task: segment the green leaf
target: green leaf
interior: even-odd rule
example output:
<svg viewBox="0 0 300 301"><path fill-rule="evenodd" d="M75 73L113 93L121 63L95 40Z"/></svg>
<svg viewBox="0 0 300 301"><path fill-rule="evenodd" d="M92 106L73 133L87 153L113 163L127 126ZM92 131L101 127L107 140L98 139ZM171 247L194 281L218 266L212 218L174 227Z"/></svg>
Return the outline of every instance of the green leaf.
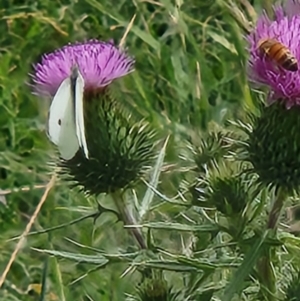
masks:
<svg viewBox="0 0 300 301"><path fill-rule="evenodd" d="M238 54L237 53L235 46L226 39L225 37L210 30L208 30L208 35L217 43L218 43L227 49L232 53L234 54Z"/></svg>
<svg viewBox="0 0 300 301"><path fill-rule="evenodd" d="M109 260L103 256L99 255L87 255L78 253L74 253L61 251L42 249L32 248L33 250L55 256L55 257L59 257L82 263L90 263L104 266L106 264L110 261Z"/></svg>
<svg viewBox="0 0 300 301"><path fill-rule="evenodd" d="M192 266L202 270L212 270L224 268L231 268L238 267L239 265L236 258L230 258L226 259L226 261L222 262L222 259L217 259L215 262L210 259L211 260L204 260L188 258L183 256L180 256L176 259L181 263L183 263L188 266Z"/></svg>
<svg viewBox="0 0 300 301"><path fill-rule="evenodd" d="M214 224L196 225L189 225L177 223L167 222L155 222L151 223L148 223L140 225L128 225L124 227L129 228L135 227L134 228L138 227L142 227L156 229L172 230L190 232L214 232L219 230L218 226Z"/></svg>
<svg viewBox="0 0 300 301"><path fill-rule="evenodd" d="M169 137L168 136L160 152L156 162L149 186L147 190L141 203L141 204L139 212L140 220L143 220L144 215L147 213L151 205L154 196L154 192L151 187L156 188L158 184L159 178L163 164L166 151L166 147L168 143L169 139Z"/></svg>
<svg viewBox="0 0 300 301"><path fill-rule="evenodd" d="M244 280L249 274L255 264L261 255L262 252L264 248L264 242L269 232L270 231L265 231L265 232L262 236L253 246L246 255L243 261L243 262L238 269L234 274L231 281L229 283L225 289L225 291L224 296L222 300L225 301L231 301L235 294L236 293L242 289L243 284Z"/></svg>
<svg viewBox="0 0 300 301"><path fill-rule="evenodd" d="M117 14L115 10L113 13L115 14L113 14L104 6L98 1L94 0L86 0L87 4L88 3L95 8L119 23L121 25L125 27L127 27L128 23L128 21L123 21L123 19L122 15ZM155 39L154 39L152 35L144 31L133 25L131 29L131 33L132 32L155 50L158 51L160 50L160 43Z"/></svg>
<svg viewBox="0 0 300 301"><path fill-rule="evenodd" d="M133 265L136 266L140 266L145 267L158 269L170 271L183 272L194 272L199 271L199 269L195 267L191 266L188 266L184 264L182 264L176 261L168 260L163 261L159 260L148 260L150 261L134 262Z"/></svg>

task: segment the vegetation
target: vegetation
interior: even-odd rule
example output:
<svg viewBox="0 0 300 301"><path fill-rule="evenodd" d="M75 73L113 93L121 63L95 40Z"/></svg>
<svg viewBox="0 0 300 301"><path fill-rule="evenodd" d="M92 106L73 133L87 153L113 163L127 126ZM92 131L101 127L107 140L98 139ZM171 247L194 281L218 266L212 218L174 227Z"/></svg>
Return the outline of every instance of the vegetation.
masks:
<svg viewBox="0 0 300 301"><path fill-rule="evenodd" d="M242 173L246 165L241 164L245 150L243 146L249 134L243 126L252 120L249 115L259 112L259 93L251 89L247 79L246 68L248 52L245 36L264 6L269 11L269 1L210 0L168 1L136 0L102 1L92 0L70 1L62 0L26 1L8 0L0 3L1 28L0 69L0 246L0 299L6 301L19 300L100 301L117 300L165 301L202 300L299 300L298 259L300 241L296 235L286 232L281 224L276 232L280 209L272 207L275 191L259 182L255 172ZM113 40L118 44L135 14L135 19L125 40L128 53L136 58L135 72L116 82L114 88L115 98L122 106L122 114L130 114L134 120L147 122L156 135L154 141L145 145L157 147L155 159L148 173L127 189L124 196L116 192L97 195L86 195L59 174L53 181L58 150L47 139L46 130L49 101L32 94L31 83L32 65L37 63L43 54L61 47L66 44L90 39ZM6 275L4 271L30 218L41 203L46 188L45 202ZM130 227L123 227L131 221L123 219L127 209L135 218L148 249L142 249ZM297 203L296 195L286 201L285 208ZM99 187L104 191L103 185L111 179L105 179ZM257 148L253 141L253 152Z"/></svg>

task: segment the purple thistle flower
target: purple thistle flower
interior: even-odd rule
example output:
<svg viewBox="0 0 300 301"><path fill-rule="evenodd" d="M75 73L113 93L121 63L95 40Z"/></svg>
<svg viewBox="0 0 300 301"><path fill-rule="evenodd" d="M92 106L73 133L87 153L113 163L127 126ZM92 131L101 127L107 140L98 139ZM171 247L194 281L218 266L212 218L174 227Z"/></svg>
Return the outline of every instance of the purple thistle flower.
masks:
<svg viewBox="0 0 300 301"><path fill-rule="evenodd" d="M258 44L261 39L272 38L277 40L289 49L298 61L300 64L300 5L299 0L288 0L284 8L278 6L274 8L275 15L274 20L270 20L266 14L264 14L259 18L255 29L249 34L248 39L250 46L250 56L248 66L248 71L250 80L260 86L267 86L269 89L269 94L268 101L271 103L280 99L284 101L287 108L289 108L295 105L300 105L300 70L293 72L286 70L279 66L262 53L258 47Z"/></svg>
<svg viewBox="0 0 300 301"><path fill-rule="evenodd" d="M82 43L69 44L53 52L43 56L41 62L34 66L35 74L31 75L33 77L34 87L37 94L54 96L59 86L64 79L69 76L73 65L77 64L82 75L85 81L85 90L95 90L100 89L110 84L113 80L123 76L133 71L135 61L124 52L117 48L113 42L104 42L95 40L92 40Z"/></svg>

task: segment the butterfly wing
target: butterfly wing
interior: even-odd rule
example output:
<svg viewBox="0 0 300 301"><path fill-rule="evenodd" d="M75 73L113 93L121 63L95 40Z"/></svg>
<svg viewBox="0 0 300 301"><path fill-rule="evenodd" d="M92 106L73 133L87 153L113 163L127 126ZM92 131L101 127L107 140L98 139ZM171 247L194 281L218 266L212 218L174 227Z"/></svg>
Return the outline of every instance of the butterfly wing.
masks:
<svg viewBox="0 0 300 301"><path fill-rule="evenodd" d="M88 159L89 158L89 154L86 139L85 133L84 114L83 97L84 99L84 80L81 74L78 69L75 66L74 71L74 78L76 78L76 82L74 91L75 97L75 114L76 132L78 140L80 147L82 147L86 158Z"/></svg>
<svg viewBox="0 0 300 301"><path fill-rule="evenodd" d="M63 159L68 160L72 159L75 155L79 148L79 145L76 134L76 130L74 116L74 104L71 91L71 81L68 76L62 83L58 89L52 101L49 112L48 127L48 135L51 141L57 146L61 156Z"/></svg>

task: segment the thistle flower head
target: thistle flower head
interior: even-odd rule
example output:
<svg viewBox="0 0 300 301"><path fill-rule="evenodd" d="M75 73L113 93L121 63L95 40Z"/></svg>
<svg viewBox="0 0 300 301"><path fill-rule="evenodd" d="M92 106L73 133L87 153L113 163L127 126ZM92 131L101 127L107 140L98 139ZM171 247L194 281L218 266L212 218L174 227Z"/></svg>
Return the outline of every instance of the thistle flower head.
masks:
<svg viewBox="0 0 300 301"><path fill-rule="evenodd" d="M85 90L95 90L100 89L110 84L113 80L121 77L133 71L134 59L130 57L125 53L119 49L111 42L104 42L95 40L91 40L84 43L69 44L53 52L43 56L41 62L34 66L35 73L32 77L35 84L36 93L44 95L48 94L54 96L59 86L64 79L70 75L70 70L76 63L85 81Z"/></svg>
<svg viewBox="0 0 300 301"><path fill-rule="evenodd" d="M282 63L286 58L286 53L284 48L281 53L274 49L268 54L260 49L259 45L262 40L267 39L275 39L289 50L292 55L300 62L300 41L299 37L300 33L300 1L288 0L284 8L278 6L274 8L274 20L271 20L265 13L260 17L253 32L249 34L248 39L250 50L250 56L248 66L249 76L252 81L260 86L266 86L270 89L268 102L273 102L280 99L285 103L286 107L290 108L291 106L300 104L300 68L296 71L289 71L282 67Z"/></svg>
<svg viewBox="0 0 300 301"><path fill-rule="evenodd" d="M41 95L55 95L62 82L69 77L73 66L77 65L84 82L84 88L83 95L78 93L74 96L73 84L69 84L70 91L60 95L62 103L67 102L64 98L73 97L71 104L53 125L60 126L55 133L58 137L58 147L68 147L70 136L66 130L66 125L77 129L80 125L85 137L87 148L89 153L88 158L79 149L72 158L61 159L59 164L62 168L62 172L87 194L93 194L108 193L127 188L138 180L151 164L154 154L153 132L145 122L135 120L125 108L120 101L113 98L111 82L133 71L134 60L110 42L92 40L85 43L80 43L65 46L43 57L41 62L35 66L35 73L33 77L35 92ZM83 111L83 121L75 114ZM83 107L74 105L75 99L81 103ZM61 135L62 129L61 124L65 124L64 135ZM60 114L57 108L55 114Z"/></svg>

